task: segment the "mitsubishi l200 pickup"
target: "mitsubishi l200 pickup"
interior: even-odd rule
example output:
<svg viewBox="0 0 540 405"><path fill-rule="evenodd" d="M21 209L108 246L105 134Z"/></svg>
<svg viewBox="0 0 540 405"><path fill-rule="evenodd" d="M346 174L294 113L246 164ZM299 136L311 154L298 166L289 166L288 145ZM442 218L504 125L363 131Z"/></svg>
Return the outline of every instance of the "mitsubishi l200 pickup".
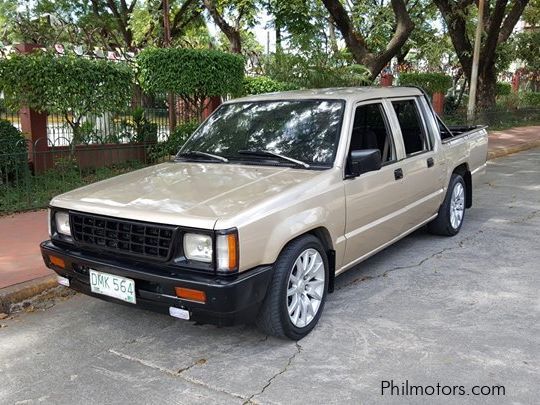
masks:
<svg viewBox="0 0 540 405"><path fill-rule="evenodd" d="M221 324L254 321L267 334L298 340L310 332L320 319L328 293L333 291L335 277L424 225L435 235L455 236L463 225L466 209L472 206L474 182L486 167L487 133L484 127L447 127L433 111L428 99L420 89L403 87L375 88L366 87L295 91L260 95L226 101L192 134L173 160L108 179L56 196L50 203L50 239L40 245L45 264L58 274L60 283L91 296L163 312L177 318Z"/></svg>

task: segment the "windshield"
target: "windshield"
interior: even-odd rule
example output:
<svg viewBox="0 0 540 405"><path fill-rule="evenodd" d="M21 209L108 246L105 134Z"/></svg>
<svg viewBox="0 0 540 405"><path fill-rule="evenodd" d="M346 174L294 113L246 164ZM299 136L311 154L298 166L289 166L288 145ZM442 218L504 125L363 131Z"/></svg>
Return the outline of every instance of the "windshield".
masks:
<svg viewBox="0 0 540 405"><path fill-rule="evenodd" d="M331 166L335 157L344 107L344 102L340 100L279 100L275 101L240 102L223 105L199 128L181 149L180 153L186 155L193 152L216 155L230 160L254 161L269 160L278 164L289 164L284 160L277 160L269 154L256 156L245 152L250 151L269 152L306 163L312 166Z"/></svg>

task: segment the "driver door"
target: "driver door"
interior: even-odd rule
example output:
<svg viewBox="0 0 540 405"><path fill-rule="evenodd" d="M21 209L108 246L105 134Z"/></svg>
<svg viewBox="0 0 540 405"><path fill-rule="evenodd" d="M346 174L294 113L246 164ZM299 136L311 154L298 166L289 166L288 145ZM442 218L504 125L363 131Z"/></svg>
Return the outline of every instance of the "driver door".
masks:
<svg viewBox="0 0 540 405"><path fill-rule="evenodd" d="M382 157L382 166L379 170L366 173L354 178L345 179L346 209L346 228L345 232L346 244L343 263L346 267L350 267L399 235L404 224L402 212L403 204L400 197L403 193L405 187L402 179L401 160L403 156L403 146L399 137L394 137L385 105L381 101L375 102L360 103L357 107L351 133L349 151L361 149L379 149Z"/></svg>

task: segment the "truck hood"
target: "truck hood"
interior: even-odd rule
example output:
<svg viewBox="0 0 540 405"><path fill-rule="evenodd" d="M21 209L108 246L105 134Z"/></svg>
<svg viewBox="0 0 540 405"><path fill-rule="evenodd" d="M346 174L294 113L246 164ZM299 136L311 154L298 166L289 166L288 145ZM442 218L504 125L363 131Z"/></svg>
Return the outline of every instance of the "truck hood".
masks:
<svg viewBox="0 0 540 405"><path fill-rule="evenodd" d="M218 219L233 217L275 195L317 176L321 172L280 167L210 163L168 162L132 172L86 186L55 197L51 202L51 206L102 215L160 223L208 229L212 229Z"/></svg>

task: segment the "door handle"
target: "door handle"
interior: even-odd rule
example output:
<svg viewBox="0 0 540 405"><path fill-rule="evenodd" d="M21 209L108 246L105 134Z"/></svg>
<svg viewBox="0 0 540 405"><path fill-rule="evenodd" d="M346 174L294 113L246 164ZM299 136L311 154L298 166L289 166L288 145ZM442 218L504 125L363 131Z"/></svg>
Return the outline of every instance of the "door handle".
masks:
<svg viewBox="0 0 540 405"><path fill-rule="evenodd" d="M403 178L403 170L401 168L397 168L399 169L394 170L395 180L398 180Z"/></svg>
<svg viewBox="0 0 540 405"><path fill-rule="evenodd" d="M434 166L434 159L431 157L427 159L427 167L430 168Z"/></svg>

